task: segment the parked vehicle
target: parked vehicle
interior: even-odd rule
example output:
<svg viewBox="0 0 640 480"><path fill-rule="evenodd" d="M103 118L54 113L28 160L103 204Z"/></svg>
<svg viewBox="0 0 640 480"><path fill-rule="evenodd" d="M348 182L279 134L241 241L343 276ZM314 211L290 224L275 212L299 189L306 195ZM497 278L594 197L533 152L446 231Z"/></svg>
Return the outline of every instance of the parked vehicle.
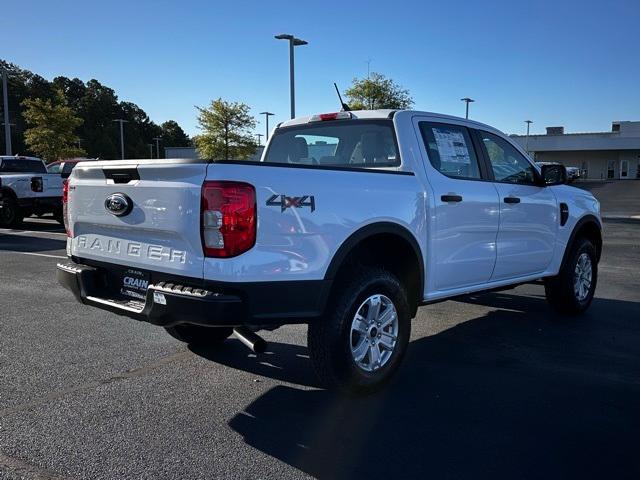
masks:
<svg viewBox="0 0 640 480"><path fill-rule="evenodd" d="M577 167L566 167L568 180L571 182L575 181L581 177L581 169Z"/></svg>
<svg viewBox="0 0 640 480"><path fill-rule="evenodd" d="M62 224L62 178L58 175L48 173L44 163L41 159L33 157L9 156L0 156L0 227L13 227L19 225L25 217L38 214L52 213Z"/></svg>
<svg viewBox="0 0 640 480"><path fill-rule="evenodd" d="M565 167L567 174L567 182L573 182L581 177L581 172L580 168L576 167ZM560 163L554 162L535 162L540 168L544 165L561 165Z"/></svg>
<svg viewBox="0 0 640 480"><path fill-rule="evenodd" d="M323 114L283 122L275 130L260 161L138 160L84 163L70 175L66 200L69 261L57 265L58 279L80 302L162 326L176 339L215 347L233 333L258 351L256 331L293 323L308 323L308 347L314 368L325 386L362 392L376 389L392 377L408 348L411 321L419 306L478 291L506 288L543 279L548 302L559 312L575 315L588 309L595 291L602 243L598 201L588 192L565 185L566 171L562 165L535 166L518 145L493 127L469 120L426 112L378 110Z"/></svg>
<svg viewBox="0 0 640 480"><path fill-rule="evenodd" d="M74 158L70 159L56 161L51 163L46 166L48 173L57 174L61 175L62 178L65 179L69 177L73 169L79 162L89 161L94 160L87 158Z"/></svg>

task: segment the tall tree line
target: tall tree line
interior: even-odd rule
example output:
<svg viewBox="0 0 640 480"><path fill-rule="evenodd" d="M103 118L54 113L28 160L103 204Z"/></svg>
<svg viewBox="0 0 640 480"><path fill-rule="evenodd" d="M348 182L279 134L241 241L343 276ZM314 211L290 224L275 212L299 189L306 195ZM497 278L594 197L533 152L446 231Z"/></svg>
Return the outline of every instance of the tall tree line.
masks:
<svg viewBox="0 0 640 480"><path fill-rule="evenodd" d="M160 144L161 158L164 146L191 146L191 141L176 121L170 120L158 125L151 120L143 109L131 102L119 101L114 90L94 79L84 82L77 78L57 77L50 81L34 73L0 59L0 68L8 71L8 98L13 154L33 154L25 142L25 133L29 128L24 116L26 106L38 99L55 103L63 102L82 121L75 129L80 148L90 157L106 159L120 159L120 138L119 125L112 120L123 119L128 121L124 126L125 158L149 158L151 143L156 157L154 137L161 138ZM0 155L5 153L5 137L3 133L0 137Z"/></svg>

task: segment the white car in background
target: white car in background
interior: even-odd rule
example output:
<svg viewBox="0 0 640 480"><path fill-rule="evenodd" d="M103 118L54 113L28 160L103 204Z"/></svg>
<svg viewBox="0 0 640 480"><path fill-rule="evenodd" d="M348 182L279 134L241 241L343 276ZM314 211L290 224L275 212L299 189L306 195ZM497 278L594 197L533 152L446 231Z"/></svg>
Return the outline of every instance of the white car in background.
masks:
<svg viewBox="0 0 640 480"><path fill-rule="evenodd" d="M49 174L43 160L35 157L13 156L0 156L0 227L14 227L19 225L24 218L36 214L40 215L51 213L62 224L62 189L63 180L60 174Z"/></svg>

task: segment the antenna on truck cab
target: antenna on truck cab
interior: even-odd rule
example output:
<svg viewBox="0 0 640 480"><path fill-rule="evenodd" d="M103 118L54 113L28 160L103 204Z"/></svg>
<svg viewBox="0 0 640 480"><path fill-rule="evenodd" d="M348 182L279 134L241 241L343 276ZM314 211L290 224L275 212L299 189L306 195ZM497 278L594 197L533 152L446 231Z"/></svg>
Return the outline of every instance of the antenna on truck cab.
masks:
<svg viewBox="0 0 640 480"><path fill-rule="evenodd" d="M336 83L334 81L334 86L340 102L342 107L342 111L351 111L350 107L345 103L344 103L339 90Z"/></svg>

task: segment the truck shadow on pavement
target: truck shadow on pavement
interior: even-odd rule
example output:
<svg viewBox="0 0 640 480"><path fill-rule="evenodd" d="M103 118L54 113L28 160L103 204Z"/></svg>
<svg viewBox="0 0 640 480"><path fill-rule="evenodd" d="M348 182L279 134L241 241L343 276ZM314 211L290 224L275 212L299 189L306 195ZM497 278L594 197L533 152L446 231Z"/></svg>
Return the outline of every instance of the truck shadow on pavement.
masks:
<svg viewBox="0 0 640 480"><path fill-rule="evenodd" d="M66 251L66 238L64 228L52 219L48 220L44 220L32 218L27 218L19 228L13 229L8 229L0 228L0 250L4 250L35 253L39 252ZM45 236L38 236L39 232Z"/></svg>
<svg viewBox="0 0 640 480"><path fill-rule="evenodd" d="M494 311L441 332L412 342L400 373L386 389L367 397L342 397L323 390L305 390L282 385L269 390L228 422L251 446L317 478L603 478L639 478L640 462L637 449L640 426L640 336L638 303L596 299L589 313L572 321L556 321L543 299L500 293L470 296L462 301L512 309ZM202 352L203 356L231 366L276 379L306 385L314 384L305 348L272 343L271 356L248 358L230 345L215 355Z"/></svg>

